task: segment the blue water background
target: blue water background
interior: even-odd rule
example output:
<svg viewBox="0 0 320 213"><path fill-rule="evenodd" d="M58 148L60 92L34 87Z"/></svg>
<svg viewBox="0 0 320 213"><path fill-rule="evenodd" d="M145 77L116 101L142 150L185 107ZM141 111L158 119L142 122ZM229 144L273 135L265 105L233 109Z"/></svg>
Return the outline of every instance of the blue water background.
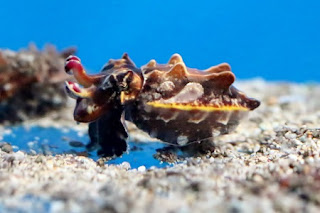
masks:
<svg viewBox="0 0 320 213"><path fill-rule="evenodd" d="M260 76L268 80L274 80L304 82L309 81L320 81L320 1L316 0L303 1L299 0L270 0L266 1L248 0L239 1L233 0L178 1L170 0L139 1L125 0L90 1L25 1L2 1L0 7L0 48L10 48L16 50L26 46L32 41L42 48L46 43L54 43L60 50L71 45L78 47L80 57L87 68L93 71L98 71L109 58L119 58L123 52L128 52L137 65L143 65L153 58L162 63L167 62L169 56L176 52L180 53L189 67L206 68L217 63L226 62L230 63L237 77L241 79L251 78Z"/></svg>
<svg viewBox="0 0 320 213"><path fill-rule="evenodd" d="M19 126L12 127L7 127L7 133L3 134L3 141L10 143L14 148L14 152L19 150L29 154L43 154L47 155L66 154L76 154L85 151L85 147L78 147L70 146L70 142L79 142L85 145L89 142L89 138L87 134L81 134L73 129L65 128L55 128L51 127L47 128L36 126L29 127ZM132 169L142 166L149 168L153 166L160 168L169 166L170 164L159 161L152 156L156 153L156 150L165 146L164 144L155 142L147 143L141 143L128 142L129 150L120 157L114 159L107 162L109 164L120 164L124 162L129 162ZM95 160L99 160L96 151L89 152L89 157Z"/></svg>

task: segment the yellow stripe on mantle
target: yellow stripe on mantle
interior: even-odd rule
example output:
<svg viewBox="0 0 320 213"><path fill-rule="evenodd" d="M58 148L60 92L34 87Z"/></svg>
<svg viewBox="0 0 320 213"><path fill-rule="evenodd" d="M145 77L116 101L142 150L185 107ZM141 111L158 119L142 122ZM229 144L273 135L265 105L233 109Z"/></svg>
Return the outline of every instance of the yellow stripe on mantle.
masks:
<svg viewBox="0 0 320 213"><path fill-rule="evenodd" d="M156 101L152 101L154 102L147 102L147 105L157 108L174 109L176 109L186 111L196 110L209 112L218 111L249 111L249 109L245 107L232 105L219 106L209 105L199 105L189 104L169 103L163 103Z"/></svg>

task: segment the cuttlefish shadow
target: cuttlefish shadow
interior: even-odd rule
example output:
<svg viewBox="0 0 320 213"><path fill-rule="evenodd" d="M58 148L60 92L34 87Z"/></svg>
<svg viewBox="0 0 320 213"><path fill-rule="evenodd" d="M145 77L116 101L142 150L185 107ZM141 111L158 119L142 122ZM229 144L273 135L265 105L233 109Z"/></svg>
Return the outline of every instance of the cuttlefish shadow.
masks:
<svg viewBox="0 0 320 213"><path fill-rule="evenodd" d="M203 141L196 141L187 145L183 146L175 146L166 144L163 148L156 149L156 153L152 156L157 159L164 162L172 163L184 161L186 158L208 156L212 154L216 148L216 146L213 142L211 137L206 139L201 140Z"/></svg>
<svg viewBox="0 0 320 213"><path fill-rule="evenodd" d="M96 147L89 147L93 144L88 143L89 139L88 135L68 128L55 128L51 127L47 128L38 126L27 127L21 126L11 126L13 127L8 127L6 133L2 135L4 141L10 143L13 148L13 151L21 151L33 155L51 155L70 154L88 157L96 161L102 157L97 154ZM178 163L189 157L204 155L215 149L211 143L194 143L184 147L174 146L169 146L168 144L157 142L136 142L129 140L127 150L120 156L113 155L106 163L109 164L120 164L127 161L132 169L144 166L147 168L154 167L161 168L172 165L172 163Z"/></svg>
<svg viewBox="0 0 320 213"><path fill-rule="evenodd" d="M215 149L215 145L210 138L202 141L198 141L184 146L177 146L161 142L149 141L139 142L129 141L125 146L114 143L109 143L107 148L104 148L103 155L99 155L99 151L100 147L97 143L88 143L86 146L87 153L91 153L96 151L97 155L108 161L113 160L111 161L115 162L119 159L129 159L131 155L133 160L137 162L137 155L146 158L140 160L145 161L152 157L156 160L161 162L172 163L178 163L183 161L187 158L194 157L199 157L211 154ZM128 150L123 150L124 146ZM106 155L107 152L110 155Z"/></svg>
<svg viewBox="0 0 320 213"><path fill-rule="evenodd" d="M152 138L146 133L138 129L134 124L127 122L123 125L119 120L113 118L117 116L110 115L105 115L96 121L89 124L89 132L90 142L86 145L86 149L90 152L97 150L98 156L107 160L111 159L115 159L124 155L129 154L138 150L142 152L148 147L153 149L146 151L145 156L154 151L153 157L162 162L174 163L182 161L186 158L191 157L207 155L214 151L213 137L203 139L199 141L190 142L183 146L175 145ZM133 143L134 138L138 141L144 141L142 142ZM126 130L129 126L129 135ZM132 142L127 143L128 140Z"/></svg>

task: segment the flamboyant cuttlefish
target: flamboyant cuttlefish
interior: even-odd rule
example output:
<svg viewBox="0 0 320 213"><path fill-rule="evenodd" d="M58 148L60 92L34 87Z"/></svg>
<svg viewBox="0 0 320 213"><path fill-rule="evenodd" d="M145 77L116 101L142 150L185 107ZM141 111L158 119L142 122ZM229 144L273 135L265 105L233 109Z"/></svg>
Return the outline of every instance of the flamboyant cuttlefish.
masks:
<svg viewBox="0 0 320 213"><path fill-rule="evenodd" d="M66 60L65 68L67 73L73 74L78 83L66 81L66 90L70 97L75 98L77 102L74 112L74 119L79 122L91 122L89 125L90 145L100 144L99 154L103 156L121 155L127 148L126 140L128 136L124 124L124 119L131 121L139 128L151 136L173 145L183 146L193 142L197 142L223 134L227 133L237 126L241 117L249 111L258 107L260 102L247 96L231 85L235 80L235 76L226 62L202 71L191 68L187 68L179 54L174 54L167 64L158 64L154 59L141 68L137 67L125 53L120 60L111 60L105 65L100 73L95 75L87 75L78 57L70 55Z"/></svg>

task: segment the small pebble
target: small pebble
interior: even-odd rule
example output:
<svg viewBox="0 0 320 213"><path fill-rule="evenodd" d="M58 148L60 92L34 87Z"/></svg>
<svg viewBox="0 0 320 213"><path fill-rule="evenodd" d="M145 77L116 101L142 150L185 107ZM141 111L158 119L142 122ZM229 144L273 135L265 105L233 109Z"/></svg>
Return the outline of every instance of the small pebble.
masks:
<svg viewBox="0 0 320 213"><path fill-rule="evenodd" d="M52 159L48 160L45 162L45 166L46 165L48 169L53 169L54 165L52 160L50 160Z"/></svg>
<svg viewBox="0 0 320 213"><path fill-rule="evenodd" d="M137 170L140 172L145 172L146 171L146 167L144 166L139 166Z"/></svg>
<svg viewBox="0 0 320 213"><path fill-rule="evenodd" d="M287 132L285 135L286 138L289 139L296 139L297 137L297 135L295 133Z"/></svg>
<svg viewBox="0 0 320 213"><path fill-rule="evenodd" d="M124 162L120 164L119 167L125 169L125 170L129 170L131 167L130 163L128 162Z"/></svg>
<svg viewBox="0 0 320 213"><path fill-rule="evenodd" d="M13 150L12 146L11 145L7 143L8 144L5 144L1 146L1 150L7 153L11 153Z"/></svg>
<svg viewBox="0 0 320 213"><path fill-rule="evenodd" d="M97 163L98 166L103 167L105 166L105 162L107 162L103 159L102 158L98 159L96 163Z"/></svg>
<svg viewBox="0 0 320 213"><path fill-rule="evenodd" d="M37 156L37 158L35 160L36 163L41 163L45 161L45 157L42 155L41 155Z"/></svg>
<svg viewBox="0 0 320 213"><path fill-rule="evenodd" d="M20 151L18 151L14 153L13 154L16 160L20 161L24 160L26 156L24 152Z"/></svg>

